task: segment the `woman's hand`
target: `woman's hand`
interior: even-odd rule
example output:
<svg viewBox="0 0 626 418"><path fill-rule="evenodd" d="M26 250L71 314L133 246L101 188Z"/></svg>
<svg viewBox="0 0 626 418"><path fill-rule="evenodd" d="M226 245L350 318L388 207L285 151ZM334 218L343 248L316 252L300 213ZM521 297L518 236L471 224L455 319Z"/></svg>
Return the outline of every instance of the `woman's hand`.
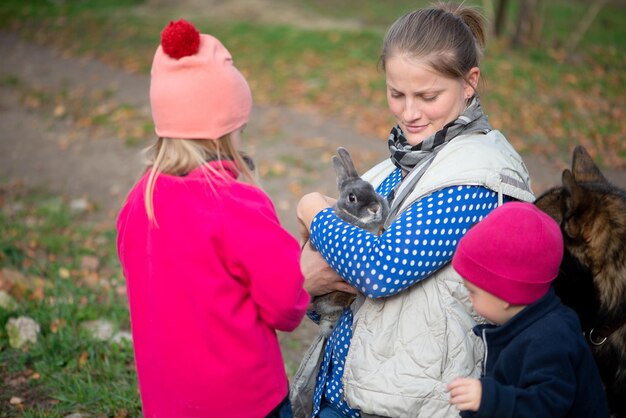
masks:
<svg viewBox="0 0 626 418"><path fill-rule="evenodd" d="M304 287L311 296L318 296L339 290L348 293L357 294L357 290L344 281L326 262L319 252L312 249L309 244L306 244L303 249L300 260L301 268L305 278Z"/></svg>
<svg viewBox="0 0 626 418"><path fill-rule="evenodd" d="M303 196L298 203L297 208L297 217L305 228L309 231L313 219L319 212L326 208L330 207L334 203L334 199L329 198L317 192L313 192Z"/></svg>

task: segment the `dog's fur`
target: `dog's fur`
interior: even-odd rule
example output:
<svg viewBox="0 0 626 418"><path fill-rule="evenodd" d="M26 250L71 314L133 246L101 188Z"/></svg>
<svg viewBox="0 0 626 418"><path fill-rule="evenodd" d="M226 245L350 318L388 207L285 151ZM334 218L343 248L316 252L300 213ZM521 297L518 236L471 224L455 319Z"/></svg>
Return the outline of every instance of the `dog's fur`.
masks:
<svg viewBox="0 0 626 418"><path fill-rule="evenodd" d="M565 253L558 278L554 282L555 290L563 302L577 312L604 382L611 411L618 417L626 417L626 191L618 188L607 181L584 148L579 146L574 151L571 171L566 169L562 175L562 185L549 190L536 199L535 204L558 222L564 239Z"/></svg>

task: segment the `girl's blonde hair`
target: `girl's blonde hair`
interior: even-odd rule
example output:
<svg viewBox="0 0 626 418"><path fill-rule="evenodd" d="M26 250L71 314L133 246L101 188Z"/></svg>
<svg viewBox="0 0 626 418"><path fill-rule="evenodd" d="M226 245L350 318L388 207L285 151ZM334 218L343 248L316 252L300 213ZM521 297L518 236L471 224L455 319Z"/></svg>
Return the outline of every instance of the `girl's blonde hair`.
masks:
<svg viewBox="0 0 626 418"><path fill-rule="evenodd" d="M244 160L244 158L235 148L230 134L226 134L217 140L159 138L153 145L145 150L148 155L148 169L150 173L147 181L145 193L145 208L150 221L156 223L153 201L154 190L157 178L161 174L177 176L183 176L195 169L200 168L204 171L205 177L210 184L212 175L226 180L227 173L205 163L215 160L232 160L235 164L243 181L258 186L258 183L252 170Z"/></svg>

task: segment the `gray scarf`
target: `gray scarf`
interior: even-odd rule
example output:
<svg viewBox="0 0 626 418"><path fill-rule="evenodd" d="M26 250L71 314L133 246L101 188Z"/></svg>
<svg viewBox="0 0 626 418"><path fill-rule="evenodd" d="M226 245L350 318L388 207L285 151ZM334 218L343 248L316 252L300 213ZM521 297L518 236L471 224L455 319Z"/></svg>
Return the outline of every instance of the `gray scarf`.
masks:
<svg viewBox="0 0 626 418"><path fill-rule="evenodd" d="M455 120L447 124L440 130L426 139L421 143L414 146L408 143L399 125L392 128L389 138L388 143L391 155L391 159L394 164L405 171L409 172L431 153L437 152L443 147L452 139L459 135L477 132L488 133L492 129L481 109L480 102L475 95L463 113Z"/></svg>
<svg viewBox="0 0 626 418"><path fill-rule="evenodd" d="M387 227L395 220L400 207L434 159L438 152L457 136L474 133L488 133L492 129L481 109L479 99L475 96L469 105L457 119L447 124L440 130L416 146L411 146L407 141L398 125L392 129L389 139L389 146L391 153L391 160L398 167L408 173L389 195L387 199L390 203L390 212L384 227ZM402 192L396 196L396 192L401 184L403 187ZM410 182L404 186L405 181Z"/></svg>

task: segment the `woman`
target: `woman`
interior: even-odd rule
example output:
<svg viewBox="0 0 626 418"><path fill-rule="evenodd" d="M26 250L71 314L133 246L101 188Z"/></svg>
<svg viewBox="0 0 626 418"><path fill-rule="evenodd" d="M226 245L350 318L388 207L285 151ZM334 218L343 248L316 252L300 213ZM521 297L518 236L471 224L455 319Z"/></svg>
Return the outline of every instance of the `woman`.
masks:
<svg viewBox="0 0 626 418"><path fill-rule="evenodd" d="M384 40L381 59L386 78L388 106L397 121L389 137L390 158L375 166L364 175L390 203L391 209L384 234L377 236L343 222L334 213L327 198L318 193L306 194L298 204L297 212L319 254L305 248L301 260L307 290L313 297L333 290L356 291L361 295L350 309L345 309L334 331L325 343L316 375L311 415L322 417L348 416L433 417L458 416L458 412L450 405L446 385L456 376L479 376L482 351L471 330L479 318L472 309L461 280L449 264L459 239L477 222L505 200L533 201L529 175L521 159L499 131L493 130L482 111L476 89L480 78L479 60L484 44L484 21L475 10L461 6L441 5L437 7L417 10L398 19L389 29ZM296 403L293 410L302 410Z"/></svg>

